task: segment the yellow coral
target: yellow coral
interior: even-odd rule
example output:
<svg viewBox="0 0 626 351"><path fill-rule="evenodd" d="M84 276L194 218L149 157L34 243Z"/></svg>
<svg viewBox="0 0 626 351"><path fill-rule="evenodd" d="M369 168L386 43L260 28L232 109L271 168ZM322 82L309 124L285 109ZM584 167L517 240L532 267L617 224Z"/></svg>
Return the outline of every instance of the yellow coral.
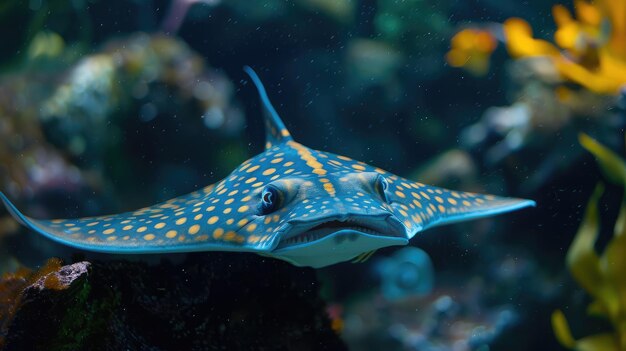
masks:
<svg viewBox="0 0 626 351"><path fill-rule="evenodd" d="M531 26L524 20L517 18L512 18L506 21L503 26L507 48L510 54L514 57L546 56L551 59L561 76L597 93L606 94L616 94L626 82L626 0L600 0L592 2L577 0L574 4L576 12L576 19L563 5L554 5L553 10L553 15L557 28L554 37L556 45L544 40L533 38Z"/></svg>
<svg viewBox="0 0 626 351"><path fill-rule="evenodd" d="M626 196L614 229L614 236L600 256L594 248L600 229L598 203L603 190L599 185L590 200L582 223L567 253L567 265L574 278L592 296L592 301L588 308L589 313L609 320L613 327L613 331L589 336L576 340L572 335L565 317L561 311L555 311L552 316L552 324L557 338L561 344L569 348L584 351L621 351L626 350L626 279L626 254ZM586 135L581 135L580 140L581 144L595 156L609 181L626 187L626 163L611 151Z"/></svg>
<svg viewBox="0 0 626 351"><path fill-rule="evenodd" d="M459 31L451 40L451 48L446 57L448 63L454 67L462 67L466 69L470 72L476 75L482 75L486 74L489 68L490 55L495 49L497 45L497 41L489 31L473 28L469 28Z"/></svg>

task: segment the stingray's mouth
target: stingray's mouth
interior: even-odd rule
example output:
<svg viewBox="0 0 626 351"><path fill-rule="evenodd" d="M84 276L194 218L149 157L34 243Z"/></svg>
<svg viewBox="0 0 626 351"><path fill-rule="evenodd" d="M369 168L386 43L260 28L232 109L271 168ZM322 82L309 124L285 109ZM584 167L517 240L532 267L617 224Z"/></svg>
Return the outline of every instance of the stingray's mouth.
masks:
<svg viewBox="0 0 626 351"><path fill-rule="evenodd" d="M311 223L299 222L288 224L284 231L284 236L278 245L277 249L306 244L319 240L338 232L348 230L355 232L355 235L362 234L368 236L402 238L406 237L404 228L401 223L391 216L383 217L354 217L343 219L328 219Z"/></svg>

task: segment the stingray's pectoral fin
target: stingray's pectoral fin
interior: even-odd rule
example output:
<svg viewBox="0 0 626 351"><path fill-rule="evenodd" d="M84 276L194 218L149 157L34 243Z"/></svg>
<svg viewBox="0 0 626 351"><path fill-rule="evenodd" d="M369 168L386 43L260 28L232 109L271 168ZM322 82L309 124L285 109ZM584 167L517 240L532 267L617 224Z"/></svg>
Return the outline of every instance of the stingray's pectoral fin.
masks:
<svg viewBox="0 0 626 351"><path fill-rule="evenodd" d="M29 229L39 233L56 241L66 243L62 238L62 234L51 226L57 226L51 221L42 221L30 218L19 211L15 205L0 191L0 198L5 206L7 210L12 216L18 222Z"/></svg>
<svg viewBox="0 0 626 351"><path fill-rule="evenodd" d="M4 204L7 210L14 218L17 221L21 224L31 229L35 229L30 219L21 213L9 199L0 191L0 199Z"/></svg>
<svg viewBox="0 0 626 351"><path fill-rule="evenodd" d="M496 196L465 192L461 192L415 183L406 182L407 186L395 193L394 200L407 210L399 210L400 215L406 219L405 223L410 231L409 238L419 232L432 227L452 223L487 217L528 207L535 207L535 202L531 200Z"/></svg>
<svg viewBox="0 0 626 351"><path fill-rule="evenodd" d="M130 212L94 217L47 220L30 218L19 211L4 194L0 193L0 198L13 217L24 226L50 239L65 245L84 250L110 253L147 254L200 251L266 252L273 248L276 238L269 235L255 235L254 231L243 227L226 230L225 223L217 222L218 216L205 217L192 208L202 209L189 203L190 196L184 196L159 204ZM182 207L180 212L175 212L180 203L189 205L187 215ZM253 222L249 221L250 225L257 226ZM205 203L197 200L196 204Z"/></svg>

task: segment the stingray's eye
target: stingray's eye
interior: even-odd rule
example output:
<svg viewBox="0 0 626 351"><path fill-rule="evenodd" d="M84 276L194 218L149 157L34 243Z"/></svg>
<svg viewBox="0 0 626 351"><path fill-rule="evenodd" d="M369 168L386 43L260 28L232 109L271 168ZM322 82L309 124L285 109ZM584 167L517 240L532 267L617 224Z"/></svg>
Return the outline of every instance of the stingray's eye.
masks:
<svg viewBox="0 0 626 351"><path fill-rule="evenodd" d="M380 175L379 174L376 180L375 187L375 188L385 202L389 202L386 192L389 186L387 181L384 176Z"/></svg>
<svg viewBox="0 0 626 351"><path fill-rule="evenodd" d="M264 215L271 213L278 209L281 198L279 190L272 186L267 186L263 191L261 195L261 199L260 212Z"/></svg>

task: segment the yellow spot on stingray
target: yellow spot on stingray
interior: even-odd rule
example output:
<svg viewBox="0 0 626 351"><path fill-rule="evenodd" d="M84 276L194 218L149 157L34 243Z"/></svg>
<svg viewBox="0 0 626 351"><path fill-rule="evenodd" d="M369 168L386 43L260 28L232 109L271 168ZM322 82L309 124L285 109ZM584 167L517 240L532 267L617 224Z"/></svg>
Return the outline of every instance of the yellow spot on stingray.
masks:
<svg viewBox="0 0 626 351"><path fill-rule="evenodd" d="M166 237L171 239L177 236L177 231L175 230L172 230L168 231L165 235Z"/></svg>
<svg viewBox="0 0 626 351"><path fill-rule="evenodd" d="M319 175L326 175L327 173L327 171L326 170L319 168L317 168L313 170L312 173Z"/></svg>
<svg viewBox="0 0 626 351"><path fill-rule="evenodd" d="M282 129L281 131L281 135L284 137L288 137L290 135L287 129Z"/></svg>
<svg viewBox="0 0 626 351"><path fill-rule="evenodd" d="M312 160L309 160L309 161L305 163L312 168L321 168L323 166L320 162Z"/></svg>
<svg viewBox="0 0 626 351"><path fill-rule="evenodd" d="M230 241L234 239L235 239L236 235L236 233L232 231L229 231L224 237L225 240Z"/></svg>
<svg viewBox="0 0 626 351"><path fill-rule="evenodd" d="M227 208L225 209L224 209L223 213L226 214L230 214L228 213L232 212L232 209L231 208Z"/></svg>
<svg viewBox="0 0 626 351"><path fill-rule="evenodd" d="M153 234L147 234L143 236L144 239L148 241L150 241L154 239L155 237L155 235Z"/></svg>
<svg viewBox="0 0 626 351"><path fill-rule="evenodd" d="M197 221L198 220L202 219L203 215L201 214L199 214L195 216L194 219L195 220Z"/></svg>
<svg viewBox="0 0 626 351"><path fill-rule="evenodd" d="M137 232L141 233L146 231L147 229L147 227L145 226L143 226L139 228L138 227Z"/></svg>
<svg viewBox="0 0 626 351"><path fill-rule="evenodd" d="M200 228L200 226L196 224L196 225L191 226L188 230L188 233L192 235L197 234L199 232Z"/></svg>
<svg viewBox="0 0 626 351"><path fill-rule="evenodd" d="M244 182L247 184L251 183L257 180L257 178L256 177L252 177L248 179Z"/></svg>
<svg viewBox="0 0 626 351"><path fill-rule="evenodd" d="M234 202L234 199L231 198L231 199L226 200L225 203L227 205L228 205Z"/></svg>
<svg viewBox="0 0 626 351"><path fill-rule="evenodd" d="M339 155L339 156L336 157L338 158L345 161L350 161L352 160L348 157Z"/></svg>
<svg viewBox="0 0 626 351"><path fill-rule="evenodd" d="M213 238L218 239L224 234L224 229L220 228L216 228L218 229L215 229L212 235L213 235Z"/></svg>
<svg viewBox="0 0 626 351"><path fill-rule="evenodd" d="M253 244L257 243L260 239L260 237L255 235L252 235L248 237L247 241L252 244Z"/></svg>
<svg viewBox="0 0 626 351"><path fill-rule="evenodd" d="M233 196L237 194L238 192L238 190L234 190L232 191L227 195L229 196Z"/></svg>
<svg viewBox="0 0 626 351"><path fill-rule="evenodd" d="M251 173L255 171L261 167L258 165L255 166L251 167L246 170L247 173Z"/></svg>
<svg viewBox="0 0 626 351"><path fill-rule="evenodd" d="M194 239L197 241L205 241L209 239L208 235L201 235L197 237Z"/></svg>
<svg viewBox="0 0 626 351"><path fill-rule="evenodd" d="M484 200L480 198L476 198L478 199L475 199L475 202L480 204L484 203Z"/></svg>
<svg viewBox="0 0 626 351"><path fill-rule="evenodd" d="M248 210L249 208L249 206L245 205L243 206L241 206L238 210L238 212L242 213Z"/></svg>
<svg viewBox="0 0 626 351"><path fill-rule="evenodd" d="M128 236L125 236L121 239L125 241L126 241L130 239L130 236L126 235Z"/></svg>
<svg viewBox="0 0 626 351"><path fill-rule="evenodd" d="M272 217L268 216L264 219L264 224L266 224L266 225L270 223L271 222L271 218Z"/></svg>
<svg viewBox="0 0 626 351"><path fill-rule="evenodd" d="M232 219L228 219L226 222L227 225L230 225L234 223L234 219L230 218Z"/></svg>
<svg viewBox="0 0 626 351"><path fill-rule="evenodd" d="M131 222L131 220L125 220L120 223L122 224L127 224Z"/></svg>
<svg viewBox="0 0 626 351"><path fill-rule="evenodd" d="M219 219L219 217L217 216L212 216L212 217L208 219L207 223L210 224L215 224Z"/></svg>
<svg viewBox="0 0 626 351"><path fill-rule="evenodd" d="M208 212L210 212L214 210L215 208L215 206L210 206L205 210Z"/></svg>
<svg viewBox="0 0 626 351"><path fill-rule="evenodd" d="M462 203L464 206L470 207L471 205L471 203L469 201L465 200L463 200Z"/></svg>
<svg viewBox="0 0 626 351"><path fill-rule="evenodd" d="M276 172L276 169L274 168L270 168L263 171L262 175L266 176L270 175Z"/></svg>
<svg viewBox="0 0 626 351"><path fill-rule="evenodd" d="M114 231L115 233L115 229L111 228L112 229L107 229L103 231L103 234L108 235L113 233Z"/></svg>
<svg viewBox="0 0 626 351"><path fill-rule="evenodd" d="M250 200L251 200L252 197L249 195L241 199L242 202L246 202Z"/></svg>
<svg viewBox="0 0 626 351"><path fill-rule="evenodd" d="M89 227L94 226L100 223L98 222L90 222L92 223L88 223L87 226Z"/></svg>
<svg viewBox="0 0 626 351"><path fill-rule="evenodd" d="M285 167L289 167L293 165L295 163L291 161L289 161L284 164L282 165Z"/></svg>
<svg viewBox="0 0 626 351"><path fill-rule="evenodd" d="M445 203L444 202L444 201L441 197L437 196L433 197L435 198L435 200L441 204Z"/></svg>
<svg viewBox="0 0 626 351"><path fill-rule="evenodd" d="M262 182L258 182L254 184L253 183L252 187L256 187L254 188L262 186L264 183Z"/></svg>
<svg viewBox="0 0 626 351"><path fill-rule="evenodd" d="M257 226L255 223L254 223L250 224L250 225L246 227L246 230L249 232L254 232L256 230Z"/></svg>
<svg viewBox="0 0 626 351"><path fill-rule="evenodd" d="M224 194L227 190L228 189L224 188L220 190L216 193L219 195L220 195Z"/></svg>
<svg viewBox="0 0 626 351"><path fill-rule="evenodd" d="M117 239L117 237L115 236L111 236L106 239L109 241L113 241Z"/></svg>
<svg viewBox="0 0 626 351"><path fill-rule="evenodd" d="M336 191L335 190L333 185L331 184L333 183L325 183L324 182L323 187L331 196L334 196Z"/></svg>
<svg viewBox="0 0 626 351"><path fill-rule="evenodd" d="M244 218L245 219L241 219L237 224L239 227L243 227L244 225L248 223L248 220Z"/></svg>
<svg viewBox="0 0 626 351"><path fill-rule="evenodd" d="M157 229L161 229L165 227L166 225L167 224L162 222L160 223L159 223L154 226L156 230Z"/></svg>
<svg viewBox="0 0 626 351"><path fill-rule="evenodd" d="M283 158L276 158L272 160L271 163L274 164L281 162L282 162Z"/></svg>
<svg viewBox="0 0 626 351"><path fill-rule="evenodd" d="M457 205L457 201L455 199L449 198L447 199L449 203L453 205Z"/></svg>
<svg viewBox="0 0 626 351"><path fill-rule="evenodd" d="M66 223L65 226L67 227L71 227L76 225L72 223L71 223Z"/></svg>
<svg viewBox="0 0 626 351"><path fill-rule="evenodd" d="M185 223L186 223L187 219L188 218L184 217L179 219L175 222L177 225L181 225Z"/></svg>
<svg viewBox="0 0 626 351"><path fill-rule="evenodd" d="M438 208L441 213L445 213L445 209L446 210L444 206L443 205L439 205Z"/></svg>
<svg viewBox="0 0 626 351"><path fill-rule="evenodd" d="M404 193L400 191L396 191L395 193L398 197L403 198L405 198L406 197Z"/></svg>

